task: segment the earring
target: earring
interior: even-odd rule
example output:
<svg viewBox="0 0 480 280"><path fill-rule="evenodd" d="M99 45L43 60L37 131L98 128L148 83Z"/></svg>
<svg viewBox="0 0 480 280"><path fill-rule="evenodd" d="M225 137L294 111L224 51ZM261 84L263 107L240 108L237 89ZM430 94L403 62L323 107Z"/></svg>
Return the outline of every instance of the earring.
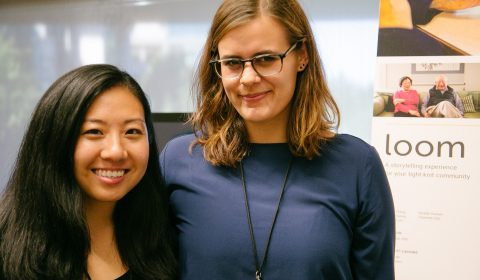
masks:
<svg viewBox="0 0 480 280"><path fill-rule="evenodd" d="M306 65L304 64L302 64L299 68L299 70L303 70L304 69Z"/></svg>

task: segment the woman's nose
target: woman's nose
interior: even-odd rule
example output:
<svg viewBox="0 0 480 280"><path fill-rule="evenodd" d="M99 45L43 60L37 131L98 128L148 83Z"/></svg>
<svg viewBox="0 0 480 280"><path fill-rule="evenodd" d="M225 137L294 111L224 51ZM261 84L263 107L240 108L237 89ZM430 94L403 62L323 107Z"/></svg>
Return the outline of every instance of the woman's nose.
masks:
<svg viewBox="0 0 480 280"><path fill-rule="evenodd" d="M101 152L101 158L106 160L117 161L115 162L121 161L127 158L127 151L124 146L119 136L114 136L112 137L111 137L106 141L104 146Z"/></svg>
<svg viewBox="0 0 480 280"><path fill-rule="evenodd" d="M246 62L244 66L244 69L240 77L240 83L246 85L255 83L260 81L260 77L253 67L251 63L252 62Z"/></svg>

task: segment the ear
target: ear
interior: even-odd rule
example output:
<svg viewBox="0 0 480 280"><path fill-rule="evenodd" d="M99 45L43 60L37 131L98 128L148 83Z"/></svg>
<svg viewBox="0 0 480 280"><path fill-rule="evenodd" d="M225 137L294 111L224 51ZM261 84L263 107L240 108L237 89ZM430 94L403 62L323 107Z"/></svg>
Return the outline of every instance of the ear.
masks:
<svg viewBox="0 0 480 280"><path fill-rule="evenodd" d="M308 55L305 41L303 41L300 49L298 50L297 51L297 72L301 72L305 70L308 64L309 58L308 60Z"/></svg>

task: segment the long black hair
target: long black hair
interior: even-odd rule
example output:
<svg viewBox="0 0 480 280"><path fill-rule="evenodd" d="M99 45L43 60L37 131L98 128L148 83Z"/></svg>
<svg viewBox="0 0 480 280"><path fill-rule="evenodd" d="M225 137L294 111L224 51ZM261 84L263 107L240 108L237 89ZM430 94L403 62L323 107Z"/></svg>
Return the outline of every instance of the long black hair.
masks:
<svg viewBox="0 0 480 280"><path fill-rule="evenodd" d="M2 272L6 279L84 279L87 274L87 257L90 250L90 242L83 204L84 195L74 177L73 164L73 156L75 147L86 112L96 97L113 86L125 86L136 96L143 106L149 141L149 159L146 173L137 186L117 203L113 216L117 246L122 260L132 274L141 279L175 279L176 268L173 229L170 219L167 195L161 178L150 107L147 98L138 83L127 73L114 66L105 64L96 64L79 67L67 73L54 82L41 98L34 111L28 128L25 134L11 175L0 203L0 279Z"/></svg>

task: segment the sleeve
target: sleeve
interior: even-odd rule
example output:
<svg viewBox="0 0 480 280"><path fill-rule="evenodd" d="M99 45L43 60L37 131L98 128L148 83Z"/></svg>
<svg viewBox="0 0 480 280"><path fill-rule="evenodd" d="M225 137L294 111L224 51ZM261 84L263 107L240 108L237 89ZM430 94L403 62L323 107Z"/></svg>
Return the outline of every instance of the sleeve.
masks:
<svg viewBox="0 0 480 280"><path fill-rule="evenodd" d="M166 173L166 157L167 149L169 145L169 142L167 142L167 143L164 147L160 154L159 159L161 173L163 177L163 179L165 183Z"/></svg>
<svg viewBox="0 0 480 280"><path fill-rule="evenodd" d="M454 92L455 100L455 105L459 111L460 111L463 116L464 114L464 108L463 103L457 92Z"/></svg>
<svg viewBox="0 0 480 280"><path fill-rule="evenodd" d="M400 91L396 91L393 95L393 100L396 100L394 99L399 98Z"/></svg>
<svg viewBox="0 0 480 280"><path fill-rule="evenodd" d="M430 90L425 96L421 107L421 111L422 115L425 115L426 113L426 109L427 109L430 96Z"/></svg>
<svg viewBox="0 0 480 280"><path fill-rule="evenodd" d="M409 110L405 111L404 106L405 108L404 104L400 103L395 104L395 99L399 98L403 98L400 96L402 92L398 91L393 95L392 100L394 102L395 112L399 112L397 111L404 112L409 112L407 111Z"/></svg>
<svg viewBox="0 0 480 280"><path fill-rule="evenodd" d="M370 151L363 167L363 174L360 179L358 192L359 210L356 218L352 243L351 260L353 279L362 280L385 280L394 279L395 224L394 207L393 200L388 181L383 166L376 150L370 146Z"/></svg>

